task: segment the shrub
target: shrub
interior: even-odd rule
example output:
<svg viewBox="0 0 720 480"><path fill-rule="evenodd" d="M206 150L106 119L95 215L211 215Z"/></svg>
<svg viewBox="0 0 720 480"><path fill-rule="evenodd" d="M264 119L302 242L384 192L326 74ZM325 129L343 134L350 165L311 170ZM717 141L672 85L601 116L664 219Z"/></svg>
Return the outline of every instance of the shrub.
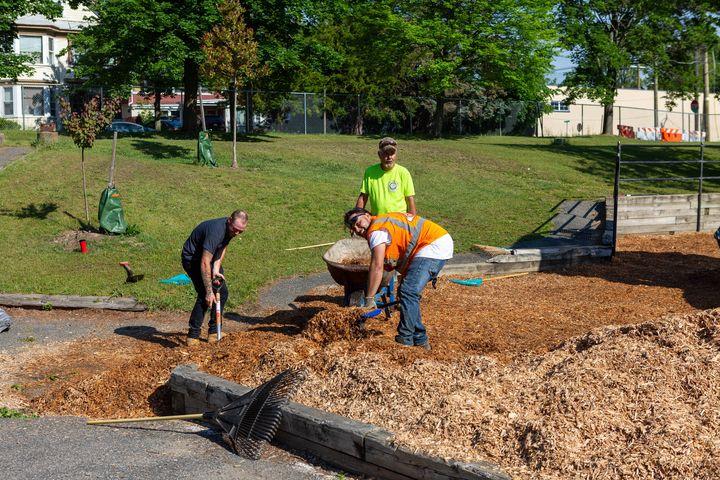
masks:
<svg viewBox="0 0 720 480"><path fill-rule="evenodd" d="M20 129L20 125L17 123L11 120L0 118L0 130L15 130Z"/></svg>

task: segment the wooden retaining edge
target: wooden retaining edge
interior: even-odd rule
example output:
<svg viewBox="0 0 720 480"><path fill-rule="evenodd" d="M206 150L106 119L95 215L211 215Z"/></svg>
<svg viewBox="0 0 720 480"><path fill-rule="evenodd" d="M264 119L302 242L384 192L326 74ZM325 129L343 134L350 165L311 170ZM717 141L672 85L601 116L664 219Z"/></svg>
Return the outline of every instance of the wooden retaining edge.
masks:
<svg viewBox="0 0 720 480"><path fill-rule="evenodd" d="M30 294L12 294L0 293L0 305L12 307L39 308L58 308L75 309L84 308L103 309L138 312L147 310L147 306L138 302L134 297L106 297L84 296L54 295Z"/></svg>
<svg viewBox="0 0 720 480"><path fill-rule="evenodd" d="M491 275L543 271L559 269L581 264L610 260L611 248L604 246L593 246L591 247L552 247L536 249L520 249L514 250L515 254L496 256L484 261L452 264L454 263L447 263L440 272L440 276L448 275L479 274Z"/></svg>
<svg viewBox="0 0 720 480"><path fill-rule="evenodd" d="M344 470L389 480L511 480L509 476L496 465L486 462L466 463L443 459L413 452L403 447L393 446L391 442L392 434L378 427L291 402L283 410L283 416L275 441L283 445L312 453L328 463L335 465ZM193 365L180 365L173 370L169 382L173 410L178 413L193 413L214 410L231 402L248 392L249 388L200 371Z"/></svg>

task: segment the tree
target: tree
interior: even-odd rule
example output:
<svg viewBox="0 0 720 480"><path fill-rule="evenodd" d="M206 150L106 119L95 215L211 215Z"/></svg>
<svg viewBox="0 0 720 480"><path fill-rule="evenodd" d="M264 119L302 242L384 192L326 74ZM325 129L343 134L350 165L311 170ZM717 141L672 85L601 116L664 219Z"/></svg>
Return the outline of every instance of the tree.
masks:
<svg viewBox="0 0 720 480"><path fill-rule="evenodd" d="M556 34L553 25L553 2L549 0L480 0L459 2L452 0L408 0L398 3L395 9L411 23L411 41L417 51L417 60L411 79L417 94L436 98L433 134L439 136L443 131L444 97L451 96L502 98L515 100L538 101L546 98L548 94L545 78L549 72L556 45Z"/></svg>
<svg viewBox="0 0 720 480"><path fill-rule="evenodd" d="M186 46L175 30L177 18L164 0L144 0L141 10L137 8L137 2L133 0L114 0L92 3L95 20L76 34L71 35L72 46L77 58L74 68L76 77L84 79L86 85L101 86L112 95L127 95L133 85L144 85L148 95L154 94L154 112L155 128L160 130L160 102L162 95L172 92L173 88L181 83L184 65L183 58L187 52Z"/></svg>
<svg viewBox="0 0 720 480"><path fill-rule="evenodd" d="M32 56L15 54L13 47L13 41L17 36L15 22L17 18L25 15L36 14L42 15L52 20L56 18L62 14L62 6L59 2L52 0L0 0L0 78L9 78L15 80L20 76L33 73Z"/></svg>
<svg viewBox="0 0 720 480"><path fill-rule="evenodd" d="M237 0L226 0L217 7L222 19L220 23L214 26L211 31L204 35L202 43L202 50L205 55L205 60L202 66L202 72L210 81L212 85L218 86L231 84L232 103L231 120L233 145L232 146L232 168L237 168L237 135L236 120L237 88L266 74L267 66L259 67L258 45L253 36L253 30L246 25L244 19L244 9Z"/></svg>
<svg viewBox="0 0 720 480"><path fill-rule="evenodd" d="M104 86L128 87L146 81L154 89L157 109L160 95L178 84L182 80L184 89L183 104L183 130L193 133L197 128L197 115L196 108L199 83L199 66L204 58L200 46L201 36L220 20L215 0L105 0L75 0L75 4L84 3L97 15L97 19L92 26L84 29L73 37L74 47L78 49L81 67L77 73L88 77L87 83L93 86Z"/></svg>
<svg viewBox="0 0 720 480"><path fill-rule="evenodd" d="M704 62L708 54L712 55L720 45L718 30L720 26L720 5L715 1L691 0L678 5L674 17L678 25L672 42L667 49L668 62L664 66L660 73L664 78L669 100L668 106L673 107L676 99L699 99L699 92L704 90L703 115L704 125L697 125L696 129L707 131L707 140L710 140L709 117L708 113L710 100L709 85L705 85L704 78L714 78L716 72L710 73L705 77L703 70L709 66ZM697 115L695 121L700 121Z"/></svg>
<svg viewBox="0 0 720 480"><path fill-rule="evenodd" d="M642 62L650 62L655 69L666 63L664 50L668 47L667 40L673 33L673 6L660 2L645 0L630 2L623 0L562 0L559 6L559 21L562 40L576 66L566 77L563 84L566 88L570 103L582 95L601 103L604 107L603 134L611 134L613 130L613 108L617 90L621 85L623 72L631 69L633 65Z"/></svg>
<svg viewBox="0 0 720 480"><path fill-rule="evenodd" d="M413 52L408 33L410 24L393 10L392 2L368 0L338 5L335 14L326 16L321 24L310 35L303 39L303 50L307 52L306 58L310 59L304 66L301 76L304 80L303 88L316 91L351 92L359 97L346 96L347 102L330 102L324 107L338 115L354 116L350 132L357 135L363 135L365 117L381 117L386 113L383 108L383 99L402 95L411 72Z"/></svg>
<svg viewBox="0 0 720 480"><path fill-rule="evenodd" d="M107 100L101 104L98 97L94 97L84 104L82 112L72 112L69 102L65 98L61 99L61 116L64 128L70 135L76 146L81 148L81 160L82 182L86 222L90 222L86 185L86 180L84 160L85 160L84 152L85 148L92 148L97 135L109 125L119 109L120 101L116 99Z"/></svg>

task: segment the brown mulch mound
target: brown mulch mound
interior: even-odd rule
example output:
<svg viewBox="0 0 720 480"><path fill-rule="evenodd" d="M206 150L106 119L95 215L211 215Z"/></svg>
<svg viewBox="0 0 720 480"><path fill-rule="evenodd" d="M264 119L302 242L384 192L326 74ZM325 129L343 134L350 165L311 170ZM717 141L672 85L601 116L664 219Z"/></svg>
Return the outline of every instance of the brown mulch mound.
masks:
<svg viewBox="0 0 720 480"><path fill-rule="evenodd" d="M396 433L396 442L443 457L468 460L487 459L500 465L517 478L720 478L720 410L717 406L720 401L720 309L629 326L602 328L571 340L554 350L539 356L526 356L504 366L488 357L472 356L454 363L420 359L407 366L389 365L379 353L338 356L326 369L331 373L314 373L302 387L297 401L384 427Z"/></svg>
<svg viewBox="0 0 720 480"><path fill-rule="evenodd" d="M382 316L368 320L362 333L347 322L355 314L321 298L301 304L300 309L276 312L240 332L228 334L221 344L189 348L179 345L180 335L171 344L119 338L112 341L78 342L63 355L91 359L95 368L84 370L80 362L69 362L74 372L63 372L63 356L56 353L26 366L39 379L28 391L43 391L31 401L38 411L104 417L137 416L167 412L165 383L173 366L195 362L204 371L246 384L253 385L290 366L305 365L312 372L296 398L303 403L382 426L397 433L399 442L441 455L470 459L486 458L497 462L521 478L636 478L640 477L717 478L720 468L715 458L720 450L718 428L718 311L685 315L719 306L720 250L710 234L685 235L623 238L618 254L612 262L500 280L477 287L463 287L442 279L437 290L427 289L421 304L433 351L400 347L393 340L398 314L388 321ZM52 370L55 381L46 380Z"/></svg>
<svg viewBox="0 0 720 480"><path fill-rule="evenodd" d="M359 340L368 336L368 333L365 327L365 322L361 315L363 311L355 308L345 309L332 308L321 312L310 319L303 330L302 335L307 338L321 345L326 345L333 342L344 340Z"/></svg>

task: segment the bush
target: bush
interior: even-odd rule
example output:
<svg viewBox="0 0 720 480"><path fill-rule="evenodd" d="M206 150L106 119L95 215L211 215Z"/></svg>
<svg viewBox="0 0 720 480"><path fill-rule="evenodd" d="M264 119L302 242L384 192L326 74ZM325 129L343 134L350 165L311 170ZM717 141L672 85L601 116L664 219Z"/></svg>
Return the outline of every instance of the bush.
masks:
<svg viewBox="0 0 720 480"><path fill-rule="evenodd" d="M5 118L0 118L0 130L15 130L20 129L20 125L17 123L11 120L3 119Z"/></svg>

